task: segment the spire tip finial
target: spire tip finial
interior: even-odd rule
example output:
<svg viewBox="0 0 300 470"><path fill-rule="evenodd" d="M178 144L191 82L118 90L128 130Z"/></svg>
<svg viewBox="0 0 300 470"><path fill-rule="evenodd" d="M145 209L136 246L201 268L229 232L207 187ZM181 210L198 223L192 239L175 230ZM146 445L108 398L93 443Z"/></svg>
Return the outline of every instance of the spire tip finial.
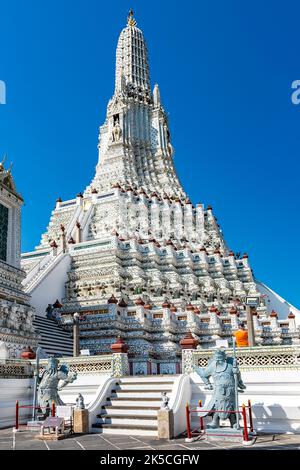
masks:
<svg viewBox="0 0 300 470"><path fill-rule="evenodd" d="M133 10L131 9L130 8L128 16L128 20L127 25L130 26L135 26L136 24L136 22L133 16Z"/></svg>

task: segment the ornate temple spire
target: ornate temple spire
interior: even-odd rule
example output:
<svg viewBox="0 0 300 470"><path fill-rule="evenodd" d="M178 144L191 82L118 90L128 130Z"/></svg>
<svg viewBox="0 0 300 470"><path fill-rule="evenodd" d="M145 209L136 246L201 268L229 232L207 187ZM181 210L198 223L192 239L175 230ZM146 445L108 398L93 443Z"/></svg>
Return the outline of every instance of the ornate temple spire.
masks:
<svg viewBox="0 0 300 470"><path fill-rule="evenodd" d="M116 53L116 71L115 92L118 93L124 90L124 81L128 92L132 92L137 91L150 93L150 83L147 46L142 32L136 25L136 20L134 19L132 10L129 11L127 26L122 31L119 38Z"/></svg>
<svg viewBox="0 0 300 470"><path fill-rule="evenodd" d="M116 64L115 91L107 106L107 113L105 123L100 127L99 140L99 156L95 177L86 190L86 194L91 193L96 189L99 193L106 192L117 184L141 187L150 194L155 192L161 195L165 193L173 196L185 198L186 196L176 174L173 162L173 152L167 116L162 106L159 88L156 84L151 94L147 46L142 32L137 26L132 10L130 10L125 28L121 31L118 41L116 52Z"/></svg>

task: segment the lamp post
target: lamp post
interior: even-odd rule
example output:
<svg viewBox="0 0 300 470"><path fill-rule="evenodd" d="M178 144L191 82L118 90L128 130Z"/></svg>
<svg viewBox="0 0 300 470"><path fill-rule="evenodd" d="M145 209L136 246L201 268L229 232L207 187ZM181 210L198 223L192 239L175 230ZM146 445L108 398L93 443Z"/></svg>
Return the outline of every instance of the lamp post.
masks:
<svg viewBox="0 0 300 470"><path fill-rule="evenodd" d="M34 389L33 404L32 417L32 421L35 421L36 417L36 413L37 397L37 392L39 376L39 361L40 357L41 347L38 347L36 350L36 364L34 376Z"/></svg>
<svg viewBox="0 0 300 470"><path fill-rule="evenodd" d="M237 411L236 416L236 429L240 429L239 418L239 408L238 389L238 366L236 354L236 340L234 336L233 341L233 366L234 366L233 370L235 386L235 410Z"/></svg>
<svg viewBox="0 0 300 470"><path fill-rule="evenodd" d="M248 337L248 341L249 347L253 347L255 344L254 331L253 322L252 311L252 307L248 305L246 305L246 313L247 323Z"/></svg>
<svg viewBox="0 0 300 470"><path fill-rule="evenodd" d="M248 296L247 298L246 296L246 316L247 320L248 340L249 346L251 347L255 346L255 338L253 320L252 312L252 308L256 308L259 304L259 297L252 296Z"/></svg>
<svg viewBox="0 0 300 470"><path fill-rule="evenodd" d="M79 313L75 312L73 316L73 357L75 357L79 356L80 351L79 346L80 348L79 339L79 321L80 317Z"/></svg>

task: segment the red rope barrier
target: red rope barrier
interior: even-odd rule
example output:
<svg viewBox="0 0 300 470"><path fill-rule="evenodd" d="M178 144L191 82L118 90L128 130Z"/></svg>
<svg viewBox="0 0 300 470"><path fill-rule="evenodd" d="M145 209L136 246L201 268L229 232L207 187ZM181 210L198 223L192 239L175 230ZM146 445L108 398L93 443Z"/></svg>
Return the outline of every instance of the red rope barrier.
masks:
<svg viewBox="0 0 300 470"><path fill-rule="evenodd" d="M199 399L198 404L199 408L194 409L190 409L189 404L186 404L186 434L188 439L191 439L193 437L198 437L205 434L205 428L204 421L203 417L200 417L200 429L198 428L191 430L191 413L195 413L200 412L200 407L202 412L209 414L217 412L225 412L228 414L240 414L243 421L243 438L245 442L249 441L249 431L253 433L253 424L251 404L250 400L248 400L248 406L245 405L239 406L239 410L203 410L202 407L202 401ZM249 425L248 427L247 420L247 408L249 415ZM222 436L221 432L220 434L215 434ZM239 437L239 434L235 435Z"/></svg>
<svg viewBox="0 0 300 470"><path fill-rule="evenodd" d="M51 413L52 417L55 417L55 402L52 402L52 408Z"/></svg>
<svg viewBox="0 0 300 470"><path fill-rule="evenodd" d="M192 436L191 435L190 418L190 412L189 405L187 402L186 407L186 416L187 432L187 438L190 439L191 439Z"/></svg>
<svg viewBox="0 0 300 470"><path fill-rule="evenodd" d="M248 403L248 409L249 417L250 431L253 432L253 424L252 409L251 402L249 398Z"/></svg>
<svg viewBox="0 0 300 470"><path fill-rule="evenodd" d="M15 428L17 431L19 428L19 403L20 402L16 401L16 413Z"/></svg>
<svg viewBox="0 0 300 470"><path fill-rule="evenodd" d="M247 441L249 440L247 424L246 407L243 403L242 408L242 413L244 429L243 434L244 432L244 441L248 442Z"/></svg>
<svg viewBox="0 0 300 470"><path fill-rule="evenodd" d="M204 426L203 417L200 417L200 430L202 431L204 430ZM202 402L200 399L198 402L199 407L201 408L202 406Z"/></svg>

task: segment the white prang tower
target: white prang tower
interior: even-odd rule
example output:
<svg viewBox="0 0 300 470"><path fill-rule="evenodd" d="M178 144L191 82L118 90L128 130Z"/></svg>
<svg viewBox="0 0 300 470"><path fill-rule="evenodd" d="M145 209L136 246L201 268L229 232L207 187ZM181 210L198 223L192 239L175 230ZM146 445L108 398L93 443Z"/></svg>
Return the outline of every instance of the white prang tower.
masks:
<svg viewBox="0 0 300 470"><path fill-rule="evenodd" d="M81 348L90 350L92 354L107 353L119 335L128 344L133 373L144 373L148 371L165 373L178 371L181 351L179 342L186 333L191 333L205 347L213 346L218 338L231 338L238 325L238 316L245 319L244 302L247 295L260 297L259 317L255 318L256 341L260 344L286 344L299 341L299 330L296 325L299 312L264 285L254 279L247 254L237 256L228 248L210 205L205 209L202 204L193 205L185 193L177 177L173 161L173 150L167 116L163 108L158 85L151 93L147 49L144 37L130 11L127 25L120 34L116 54L116 73L114 94L108 104L105 123L100 127L99 144L99 158L94 179L84 192L73 199L64 202L58 199L47 230L34 252L23 254L22 263L28 274L24 284L39 315L43 315L48 304L54 302L66 326L74 311L81 314ZM267 334L263 324L271 325Z"/></svg>

